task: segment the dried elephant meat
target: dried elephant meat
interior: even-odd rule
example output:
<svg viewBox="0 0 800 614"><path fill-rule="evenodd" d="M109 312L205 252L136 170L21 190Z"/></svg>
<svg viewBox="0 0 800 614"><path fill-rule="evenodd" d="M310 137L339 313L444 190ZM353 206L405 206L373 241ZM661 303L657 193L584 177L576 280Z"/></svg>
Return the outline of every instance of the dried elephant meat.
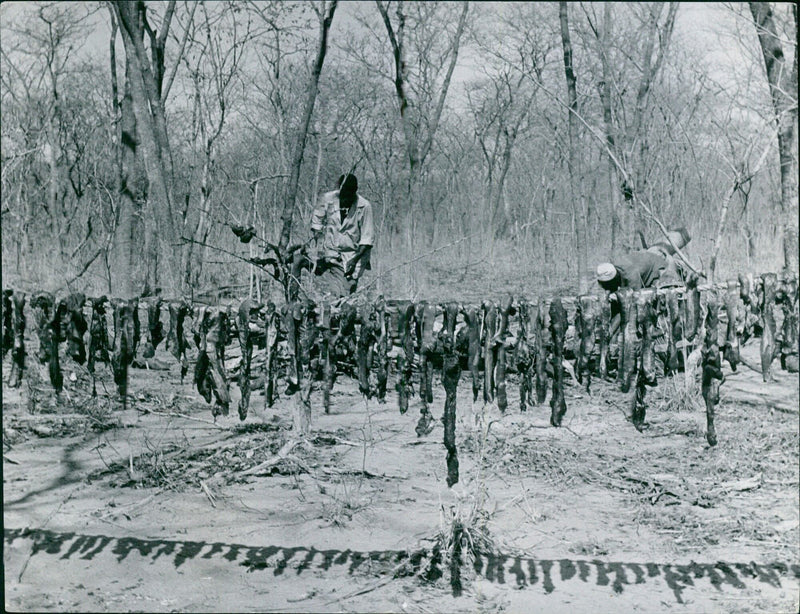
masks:
<svg viewBox="0 0 800 614"><path fill-rule="evenodd" d="M219 308L212 308L202 307L198 314L197 328L199 339L197 360L194 379L198 391L207 403L211 403L213 398L215 402L212 412L212 416L228 415L230 403L230 397L224 363L224 350L228 334L228 316L226 310Z"/></svg>
<svg viewBox="0 0 800 614"><path fill-rule="evenodd" d="M388 352L392 342L389 333L389 320L384 299L379 297L376 307L376 319L377 317L376 330L377 338L375 343L374 358L376 365L376 392L377 398L380 403L385 403L389 368Z"/></svg>
<svg viewBox="0 0 800 614"><path fill-rule="evenodd" d="M80 293L73 293L68 296L65 302L66 316L67 321L66 325L62 324L65 333L67 344L67 355L79 364L83 364L86 360L86 350L84 342L84 336L88 328L85 316L83 312L83 308L86 298L84 294Z"/></svg>
<svg viewBox="0 0 800 614"><path fill-rule="evenodd" d="M590 392L592 374L595 369L595 361L594 357L596 333L597 303L596 297L589 296L578 297L575 321L576 334L578 338L578 349L575 364L575 372L579 383L583 383L587 391Z"/></svg>
<svg viewBox="0 0 800 614"><path fill-rule="evenodd" d="M725 341L723 347L723 358L728 361L732 371L736 371L740 361L739 324L740 320L739 313L739 295L738 282L735 280L728 280L725 296L725 309L727 320L725 336Z"/></svg>
<svg viewBox="0 0 800 614"><path fill-rule="evenodd" d="M417 369L422 410L416 433L423 436L432 430L433 373L440 365L445 396L445 446L448 451L448 483L457 481L454 426L456 388L461 370L469 370L474 403L482 389L485 404L496 400L501 413L508 410L509 382L519 381L520 412L547 399L548 378L552 380L551 425L560 426L566 411L564 369L589 388L593 377L607 377L614 368L621 390L632 393L630 419L638 429L644 423L646 387L655 385L659 373L674 374L700 355L703 362L703 392L707 408L709 444L716 441L713 421L723 357L734 370L741 360L739 348L750 338L761 335L762 371L768 381L773 359L780 357L782 369L797 370L798 342L798 293L796 276L767 274L757 278L746 274L723 285L699 287L694 280L684 288L634 291L564 299L576 311L568 313L561 299L484 301L480 306L384 300L336 305L295 300L278 309L272 302L263 306L246 299L235 309L199 307L194 311L194 340L198 350L194 381L200 394L213 406L213 415L229 414L230 396L224 362L225 346L237 336L241 355L238 375L240 420L247 416L251 394L251 369L260 359L255 350L264 346L263 394L268 407L275 402L278 375L287 385L285 396L296 396L296 428L304 432L310 427L310 397L313 380L321 380L324 411L330 411L332 387L339 373L355 378L364 397L385 401L391 356L396 356L398 402L401 413L407 412ZM77 292L57 300L51 293L41 292L31 296L30 305L38 340L37 359L48 366L52 385L58 394L64 385L58 345L66 340L66 355L78 362L86 360L94 381L97 361L109 361L123 404L127 400L129 377L140 336L138 302L89 298L91 313L88 327L83 314L85 296ZM2 342L5 353L12 349L12 385L19 385L24 367L25 294L5 289L2 299ZM192 319L192 307L182 300L168 303L170 327L166 347L180 363L182 379L188 368L186 318ZM148 300L143 354L151 356L165 335L160 319L161 298ZM109 343L108 319L113 312L113 343ZM88 328L88 348L81 346ZM442 328L435 319L444 311ZM464 324L455 325L459 313Z"/></svg>
<svg viewBox="0 0 800 614"><path fill-rule="evenodd" d="M705 337L702 350L702 380L701 391L706 404L707 422L707 440L710 446L716 446L717 438L714 421L715 415L715 407L719 400L719 386L724 379L722 371L722 363L718 341L718 320L719 306L712 291L707 297L707 308Z"/></svg>
<svg viewBox="0 0 800 614"><path fill-rule="evenodd" d="M265 362L264 366L265 376L264 384L265 406L272 407L275 400L275 381L276 377L277 349L279 332L278 325L278 315L275 303L269 302L265 309Z"/></svg>
<svg viewBox="0 0 800 614"><path fill-rule="evenodd" d="M494 370L496 350L493 341L496 332L497 320L497 307L493 301L483 301L483 340L484 372L483 395L484 403L490 403L494 401L495 389Z"/></svg>
<svg viewBox="0 0 800 614"><path fill-rule="evenodd" d="M481 321L481 315L479 311L476 307L469 307L463 310L468 333L468 367L471 375L473 398L473 402L477 401L479 393L481 389L480 369L481 349L480 337Z"/></svg>
<svg viewBox="0 0 800 614"><path fill-rule="evenodd" d="M421 403L420 410L420 417L414 431L419 437L429 434L433 428L433 422L428 405L433 402L432 382L433 376L433 358L436 353L441 351L434 336L434 327L436 315L436 307L426 302L421 302L415 306L417 339L419 343L420 366L419 371L419 391Z"/></svg>
<svg viewBox="0 0 800 614"><path fill-rule="evenodd" d="M12 365L9 383L10 388L20 387L25 367L25 357L24 334L26 321L24 311L26 295L21 292L13 293L13 298L10 312L11 314L11 326L12 330L11 351Z"/></svg>
<svg viewBox="0 0 800 614"><path fill-rule="evenodd" d="M763 329L760 344L760 349L762 376L764 382L772 381L773 379L771 368L772 363L776 355L776 324L774 314L777 277L775 273L768 273L762 276L762 298L760 302L762 315Z"/></svg>
<svg viewBox="0 0 800 614"><path fill-rule="evenodd" d="M13 305L12 301L13 291L9 289L5 289L2 294L2 355L4 359L6 354L13 346L14 339L13 324Z"/></svg>
<svg viewBox="0 0 800 614"><path fill-rule="evenodd" d="M138 321L138 299L129 301L118 301L113 304L114 310L114 343L112 357L112 368L114 379L123 402L123 406L127 408L127 400L129 368L133 361L137 347L139 330Z"/></svg>
<svg viewBox="0 0 800 614"><path fill-rule="evenodd" d="M412 380L414 355L412 326L414 317L414 304L410 302L403 302L398 305L398 317L397 330L399 335L400 349L397 359L397 366L398 376L397 385L399 410L402 415L407 412L409 399L413 392Z"/></svg>
<svg viewBox="0 0 800 614"><path fill-rule="evenodd" d="M108 324L106 308L108 301L105 295L95 299L90 299L92 308L89 329L89 339L87 368L92 376L93 388L92 395L96 397L96 388L95 365L98 360L110 364L110 354L109 356L110 345L108 337Z"/></svg>
<svg viewBox="0 0 800 614"><path fill-rule="evenodd" d="M776 294L776 302L781 306L783 314L783 322L777 337L777 345L780 356L780 364L782 369L794 373L798 373L798 351L800 344L798 325L800 318L798 311L798 283L795 277L784 278L780 280L778 290Z"/></svg>
<svg viewBox="0 0 800 614"><path fill-rule="evenodd" d="M654 297L651 291L642 291L636 297L636 328L639 341L635 350L636 359L635 388L632 399L631 420L637 430L641 430L644 424L646 412L646 387L656 385L657 381L655 366L654 337L657 315L654 306Z"/></svg>
<svg viewBox="0 0 800 614"><path fill-rule="evenodd" d="M241 353L241 364L237 380L241 393L238 409L240 420L244 421L248 415L250 395L250 378L253 348L255 335L251 330L251 319L253 312L257 312L258 308L251 299L246 299L240 305L238 310L237 329Z"/></svg>
<svg viewBox="0 0 800 614"><path fill-rule="evenodd" d="M167 337L166 345L171 354L178 360L181 366L180 372L181 382L182 384L188 371L187 344L185 333L185 322L186 318L191 312L190 306L185 302L181 302L176 304L170 303L168 307L170 318L170 330Z"/></svg>
<svg viewBox="0 0 800 614"><path fill-rule="evenodd" d="M492 341L492 347L495 354L496 362L494 377L498 408L501 412L505 412L508 406L506 376L507 364L507 353L510 334L509 331L509 320L510 316L515 315L516 311L513 305L513 299L510 295L500 310L500 323L499 328Z"/></svg>
<svg viewBox="0 0 800 614"><path fill-rule="evenodd" d="M526 412L528 404L533 405L533 392L534 366L533 353L529 343L530 315L530 304L525 301L520 301L518 310L519 314L519 329L515 349L514 360L520 379L519 390L520 402L520 412Z"/></svg>
<svg viewBox="0 0 800 614"><path fill-rule="evenodd" d="M142 355L145 359L154 358L155 351L160 343L164 338L163 325L160 319L162 302L162 299L158 298L153 301L148 303L146 307L148 326L148 335Z"/></svg>
<svg viewBox="0 0 800 614"><path fill-rule="evenodd" d="M553 350L552 354L553 380L553 389L550 403L551 407L551 415L550 422L552 426L559 427L566 412L566 405L564 389L563 357L566 332L568 326L567 315L560 298L556 297L552 302L549 309L550 322L549 326L552 337Z"/></svg>
<svg viewBox="0 0 800 614"><path fill-rule="evenodd" d="M456 418L457 387L461 369L457 349L455 335L455 329L458 312L458 306L454 303L449 303L445 306L444 323L439 335L439 339L443 355L442 378L442 383L445 390L445 402L442 420L444 427L444 445L447 451L447 483L450 488L459 481L459 467L457 455L455 432Z"/></svg>

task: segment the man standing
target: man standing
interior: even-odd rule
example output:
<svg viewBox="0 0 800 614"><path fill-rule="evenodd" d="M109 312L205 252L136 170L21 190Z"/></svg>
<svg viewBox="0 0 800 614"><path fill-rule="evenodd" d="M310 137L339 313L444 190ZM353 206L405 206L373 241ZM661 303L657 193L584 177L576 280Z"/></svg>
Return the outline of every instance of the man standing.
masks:
<svg viewBox="0 0 800 614"><path fill-rule="evenodd" d="M349 173L338 177L337 190L325 193L320 198L311 218L311 229L317 248L317 260L315 270L317 278L316 286L324 293L339 298L355 292L360 278L366 270L371 270L370 255L374 240L374 229L372 205L357 193L358 183L355 175Z"/></svg>

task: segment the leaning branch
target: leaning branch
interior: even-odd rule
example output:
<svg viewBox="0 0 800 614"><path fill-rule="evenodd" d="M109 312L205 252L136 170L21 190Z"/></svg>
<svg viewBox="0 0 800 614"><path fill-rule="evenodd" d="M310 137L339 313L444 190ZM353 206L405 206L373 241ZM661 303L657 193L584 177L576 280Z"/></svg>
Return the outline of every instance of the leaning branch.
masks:
<svg viewBox="0 0 800 614"><path fill-rule="evenodd" d="M597 133L596 129L589 124L578 112L567 105L562 101L555 94L549 90L539 81L538 86L547 94L560 105L567 109L586 127L589 132L601 145L618 170L622 178L628 185L632 185L628 172L611 149L603 136ZM635 190L632 195L634 200L645 213L657 226L667 241L681 259L690 270L697 275L702 275L698 268L692 265L688 258L678 246L670 238L668 229L655 214L652 209Z"/></svg>

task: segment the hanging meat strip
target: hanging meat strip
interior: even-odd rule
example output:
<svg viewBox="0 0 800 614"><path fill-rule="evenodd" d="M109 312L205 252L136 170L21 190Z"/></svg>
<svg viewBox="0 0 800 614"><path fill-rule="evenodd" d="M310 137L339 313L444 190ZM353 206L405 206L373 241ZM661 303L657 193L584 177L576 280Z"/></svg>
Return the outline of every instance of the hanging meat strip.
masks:
<svg viewBox="0 0 800 614"><path fill-rule="evenodd" d="M409 399L413 392L412 382L414 353L412 331L414 315L414 303L403 301L398 303L397 307L399 311L398 324L398 329L401 350L397 359L398 380L397 384L399 408L400 414L407 413Z"/></svg>
<svg viewBox="0 0 800 614"><path fill-rule="evenodd" d="M119 301L114 304L114 344L111 363L115 382L122 399L124 409L127 408L128 370L134 359L138 336L136 323L138 319L138 301L134 299L130 301Z"/></svg>
<svg viewBox="0 0 800 614"><path fill-rule="evenodd" d="M549 313L544 299L540 299L538 304L537 313L534 330L534 361L536 377L536 398L537 404L541 404L545 402L547 394L547 346L545 336L548 327Z"/></svg>
<svg viewBox="0 0 800 614"><path fill-rule="evenodd" d="M725 298L725 308L727 320L725 339L723 347L723 358L728 361L732 371L736 371L740 361L739 348L739 334L737 330L737 326L739 321L739 292L737 280L728 280Z"/></svg>
<svg viewBox="0 0 800 614"><path fill-rule="evenodd" d="M777 347L780 353L780 360L781 368L792 373L798 373L798 346L800 342L798 332L798 289L797 278L793 276L784 276L780 281L776 295L776 302L781 305L783 313L783 323L777 339Z"/></svg>
<svg viewBox="0 0 800 614"><path fill-rule="evenodd" d="M707 420L707 440L710 446L714 446L718 443L714 423L715 407L719 400L719 386L725 380L721 369L722 363L718 341L718 320L719 306L713 290L708 292L707 301L706 329L702 352L702 382L701 391L706 404Z"/></svg>
<svg viewBox="0 0 800 614"><path fill-rule="evenodd" d="M445 307L444 322L439 338L443 356L442 383L445 390L445 395L444 413L442 419L444 427L444 445L447 451L447 483L450 488L459 481L459 468L456 445L455 432L457 387L461 369L456 347L455 330L458 308L455 303L449 303Z"/></svg>
<svg viewBox="0 0 800 614"><path fill-rule="evenodd" d="M163 325L160 319L162 299L158 298L147 304L148 330L149 334L143 354L143 358L151 358L155 355L155 351L160 343L164 338Z"/></svg>
<svg viewBox="0 0 800 614"><path fill-rule="evenodd" d="M598 307L598 316L596 319L596 335L599 352L599 376L604 379L608 377L609 368L608 364L608 360L610 337L611 307L608 292L604 296L600 297Z"/></svg>
<svg viewBox="0 0 800 614"><path fill-rule="evenodd" d="M334 366L332 363L331 307L329 303L319 303L319 326L321 330L321 344L320 357L322 362L323 378L323 406L326 414L330 413L330 396L334 381Z"/></svg>
<svg viewBox="0 0 800 614"><path fill-rule="evenodd" d="M420 374L419 391L424 413L428 413L427 408L428 404L433 402L432 386L433 366L431 360L435 350L434 327L436 315L436 306L422 301L415 306L417 338L419 342L420 366L419 370Z"/></svg>
<svg viewBox="0 0 800 614"><path fill-rule="evenodd" d="M701 319L700 294L698 286L698 280L693 276L687 283L687 293L685 303L685 315L683 324L687 341L694 342L700 328Z"/></svg>
<svg viewBox="0 0 800 614"><path fill-rule="evenodd" d="M632 400L631 421L640 432L644 424L646 412L646 386L656 386L657 380L655 365L655 358L653 337L657 323L654 305L655 298L652 291L645 290L640 292L635 296L636 306L636 327L638 339L638 348L634 350L636 357L635 391Z"/></svg>
<svg viewBox="0 0 800 614"><path fill-rule="evenodd" d="M39 341L39 347L37 353L37 358L41 364L49 363L51 340L51 324L55 304L53 295L47 292L40 292L34 296L31 302L31 306L33 310L37 334Z"/></svg>
<svg viewBox="0 0 800 614"><path fill-rule="evenodd" d="M108 364L110 360L109 352L110 346L108 338L108 325L106 307L108 301L107 297L103 295L102 297L90 299L92 309L91 313L89 329L89 340L87 368L92 376L92 397L96 396L95 364L97 360Z"/></svg>
<svg viewBox="0 0 800 614"><path fill-rule="evenodd" d="M317 329L314 305L311 301L298 300L293 304L292 313L294 317L297 340L298 392L295 396L294 402L300 405L299 410L293 413L295 433L306 434L310 431L311 413L310 397L312 389L312 375L310 371L310 362L311 350L315 342Z"/></svg>
<svg viewBox="0 0 800 614"><path fill-rule="evenodd" d="M13 320L13 308L12 297L14 293L12 289L5 289L2 295L2 356L4 360L6 354L13 346L14 341Z"/></svg>
<svg viewBox="0 0 800 614"><path fill-rule="evenodd" d="M281 325L287 344L287 355L286 375L287 387L285 391L286 396L292 396L299 388L297 334L295 319L295 307L300 308L293 303L289 303L281 308Z"/></svg>
<svg viewBox="0 0 800 614"><path fill-rule="evenodd" d="M518 337L515 349L515 361L520 380L520 412L526 412L528 404L533 405L533 359L528 337L530 324L530 304L526 301L520 299L519 306L519 330Z"/></svg>
<svg viewBox="0 0 800 614"><path fill-rule="evenodd" d="M433 401L432 385L433 373L433 357L439 348L434 335L434 326L436 315L436 307L424 301L415 306L417 338L419 342L419 352L420 358L419 379L421 406L419 419L415 429L417 435L421 437L430 433L434 426L428 405Z"/></svg>
<svg viewBox="0 0 800 614"><path fill-rule="evenodd" d="M84 335L88 328L85 316L83 312L83 308L86 298L84 294L80 293L73 293L68 296L65 302L65 306L66 312L65 316L66 322L62 324L62 329L65 333L67 344L67 355L80 365L86 363L86 350L84 340Z"/></svg>
<svg viewBox="0 0 800 614"><path fill-rule="evenodd" d="M228 335L228 315L224 308L210 309L202 306L198 315L200 339L198 359L195 369L195 381L198 391L208 403L212 403L212 394L216 401L211 413L214 418L221 414L227 416L229 411L230 399L226 374L224 364L224 351Z"/></svg>
<svg viewBox="0 0 800 614"><path fill-rule="evenodd" d="M361 317L361 324L358 337L356 358L359 387L360 392L368 399L372 396L369 380L370 369L369 360L369 355L372 345L375 340L375 321L374 306L367 304L363 306Z"/></svg>
<svg viewBox="0 0 800 614"><path fill-rule="evenodd" d="M510 295L500 310L500 325L498 330L492 341L492 348L495 353L496 359L496 364L494 377L498 407L503 414L508 407L506 383L506 361L507 347L506 345L509 335L508 327L509 323L509 317L517 313L513 306L513 299Z"/></svg>
<svg viewBox="0 0 800 614"><path fill-rule="evenodd" d="M592 374L595 368L595 361L594 357L597 313L597 298L593 296L582 296L578 297L575 322L576 334L579 340L575 368L576 375L579 383L583 383L588 394L590 391Z"/></svg>
<svg viewBox="0 0 800 614"><path fill-rule="evenodd" d="M621 309L621 317L622 339L620 345L619 374L620 389L623 393L627 393L635 382L638 355L640 347L637 329L637 306L633 290L629 290L625 292L618 293Z"/></svg>
<svg viewBox="0 0 800 614"><path fill-rule="evenodd" d="M189 366L186 352L187 348L187 343L185 335L185 320L190 311L190 307L186 302L181 302L176 304L170 303L168 306L170 317L170 330L166 341L167 348L181 365L180 375L182 385Z"/></svg>
<svg viewBox="0 0 800 614"><path fill-rule="evenodd" d="M568 324L566 312L561 302L560 298L556 297L551 304L549 310L550 321L549 326L552 337L553 351L552 360L553 376L553 390L551 398L551 425L556 427L560 426L566 410L566 406L564 390L564 378L563 367L564 343Z"/></svg>
<svg viewBox="0 0 800 614"><path fill-rule="evenodd" d="M480 373L479 373L481 353L480 333L481 323L481 314L476 307L472 306L464 309L464 315L468 333L468 367L471 374L472 381L473 403L477 401L481 386Z"/></svg>
<svg viewBox="0 0 800 614"><path fill-rule="evenodd" d="M266 407L272 407L274 403L275 399L276 357L278 337L278 316L276 307L273 302L268 302L265 309L265 363L264 367L265 371L265 403Z"/></svg>
<svg viewBox="0 0 800 614"><path fill-rule="evenodd" d="M496 332L497 318L497 308L493 301L488 300L483 302L483 343L484 365L484 380L483 393L484 403L490 403L494 401L495 390L494 373L495 357L496 351L493 345L493 340Z"/></svg>
<svg viewBox="0 0 800 614"><path fill-rule="evenodd" d="M238 376L237 383L240 389L241 393L238 409L240 420L244 421L248 415L250 395L250 378L253 348L255 335L250 330L251 313L258 310L258 306L249 298L241 302L238 311L237 329L241 353L241 365Z"/></svg>
<svg viewBox="0 0 800 614"><path fill-rule="evenodd" d="M12 299L11 312L12 331L11 354L12 363L9 384L10 389L20 387L25 366L25 357L24 334L26 321L24 311L26 295L22 292L15 292Z"/></svg>
<svg viewBox="0 0 800 614"><path fill-rule="evenodd" d="M759 305L759 299L755 281L752 275L746 275L740 274L738 278L740 291L740 298L744 306L743 327L741 338L741 344L744 345L750 338L761 336L763 329Z"/></svg>
<svg viewBox="0 0 800 614"><path fill-rule="evenodd" d="M388 316L384 299L381 295L377 301L376 305L377 331L378 336L375 345L376 377L376 391L378 400L381 404L386 402L386 394L389 366L388 353L391 343L391 339L389 335L389 329Z"/></svg>
<svg viewBox="0 0 800 614"><path fill-rule="evenodd" d="M341 309L338 320L338 329L333 339L332 352L333 350L332 359L334 367L334 380L338 365L348 365L348 367L353 364L357 350L357 336L356 332L357 316L357 311L354 305L345 302ZM352 370L347 370L349 374L355 376Z"/></svg>
<svg viewBox="0 0 800 614"><path fill-rule="evenodd" d="M69 314L65 300L61 298L58 302L54 310L52 318L49 324L50 329L49 365L49 374L51 383L57 395L63 390L63 373L60 366L59 344L66 339L64 332L66 326L65 322Z"/></svg>
<svg viewBox="0 0 800 614"><path fill-rule="evenodd" d="M680 316L678 290L670 289L663 296L666 312L666 317L668 342L667 357L664 371L665 375L678 372L681 362L678 351L677 342L683 338L683 331ZM684 352L684 362L686 354L686 348L682 345L682 352Z"/></svg>
<svg viewBox="0 0 800 614"><path fill-rule="evenodd" d="M773 377L771 371L771 365L776 353L776 345L775 341L776 329L776 325L774 316L775 296L777 277L775 273L767 273L762 276L762 295L761 306L763 326L763 331L761 337L760 348L762 377L764 382L773 381Z"/></svg>

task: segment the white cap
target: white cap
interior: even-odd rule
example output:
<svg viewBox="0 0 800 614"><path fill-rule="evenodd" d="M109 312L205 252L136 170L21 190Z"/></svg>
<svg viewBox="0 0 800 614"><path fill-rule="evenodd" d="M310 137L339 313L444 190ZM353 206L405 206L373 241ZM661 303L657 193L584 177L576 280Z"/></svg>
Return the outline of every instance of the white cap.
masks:
<svg viewBox="0 0 800 614"><path fill-rule="evenodd" d="M606 262L598 265L596 273L597 280L605 282L613 280L617 274L617 270L615 266L611 263Z"/></svg>

